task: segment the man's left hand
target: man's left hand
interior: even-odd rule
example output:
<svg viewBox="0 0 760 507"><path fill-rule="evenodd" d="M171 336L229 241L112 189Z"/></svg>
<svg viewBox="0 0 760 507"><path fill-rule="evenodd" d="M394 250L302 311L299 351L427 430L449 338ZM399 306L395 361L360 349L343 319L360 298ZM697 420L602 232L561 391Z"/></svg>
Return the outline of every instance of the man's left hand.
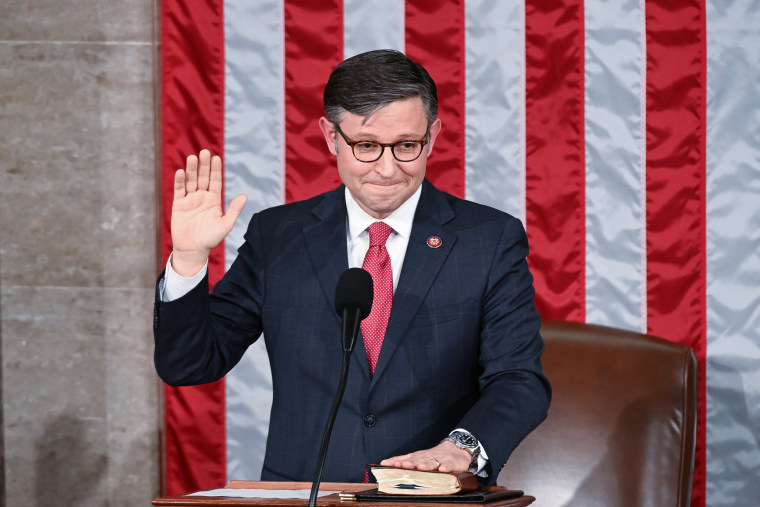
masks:
<svg viewBox="0 0 760 507"><path fill-rule="evenodd" d="M472 459L472 455L467 450L458 448L453 442L446 440L432 448L400 456L392 457L381 461L380 465L409 469L416 469L426 471L457 472L463 472L469 469Z"/></svg>

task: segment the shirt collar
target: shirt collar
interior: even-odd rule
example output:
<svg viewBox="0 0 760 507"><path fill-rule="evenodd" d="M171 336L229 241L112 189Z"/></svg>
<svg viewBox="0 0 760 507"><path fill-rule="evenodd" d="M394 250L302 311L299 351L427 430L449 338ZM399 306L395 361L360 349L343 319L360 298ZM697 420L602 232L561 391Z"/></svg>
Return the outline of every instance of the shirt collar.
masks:
<svg viewBox="0 0 760 507"><path fill-rule="evenodd" d="M410 236L415 212L420 198L422 185L420 185L413 195L408 198L400 207L395 210L387 217L381 220L391 227L395 233L407 238ZM356 238L372 224L378 220L368 214L360 207L346 186L345 191L345 196L348 218L349 235L352 240Z"/></svg>

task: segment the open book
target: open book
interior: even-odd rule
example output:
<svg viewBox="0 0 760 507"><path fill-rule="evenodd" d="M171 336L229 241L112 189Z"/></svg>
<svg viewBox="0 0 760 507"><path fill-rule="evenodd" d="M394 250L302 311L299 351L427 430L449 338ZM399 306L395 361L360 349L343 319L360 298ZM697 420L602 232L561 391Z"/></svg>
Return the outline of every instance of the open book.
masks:
<svg viewBox="0 0 760 507"><path fill-rule="evenodd" d="M401 495L448 495L460 492L473 491L478 489L478 484L475 475L469 472L449 473L449 472L413 470L377 465L370 465L370 469L378 484L378 492L383 493Z"/></svg>

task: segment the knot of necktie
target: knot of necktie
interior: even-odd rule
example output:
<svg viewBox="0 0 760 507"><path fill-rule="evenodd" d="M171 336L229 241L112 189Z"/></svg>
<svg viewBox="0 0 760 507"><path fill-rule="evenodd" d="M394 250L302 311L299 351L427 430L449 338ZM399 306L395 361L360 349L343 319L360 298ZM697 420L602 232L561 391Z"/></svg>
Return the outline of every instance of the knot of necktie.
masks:
<svg viewBox="0 0 760 507"><path fill-rule="evenodd" d="M383 222L375 222L368 227L370 242L370 246L384 246L389 236L393 230L390 226Z"/></svg>

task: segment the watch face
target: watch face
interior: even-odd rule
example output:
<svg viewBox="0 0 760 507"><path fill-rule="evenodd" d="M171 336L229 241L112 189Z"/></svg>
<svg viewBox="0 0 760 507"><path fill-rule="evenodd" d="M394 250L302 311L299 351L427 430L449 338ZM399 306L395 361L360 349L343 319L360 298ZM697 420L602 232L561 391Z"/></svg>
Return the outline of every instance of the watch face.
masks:
<svg viewBox="0 0 760 507"><path fill-rule="evenodd" d="M472 435L464 433L457 433L456 438L460 443L469 448L477 447L477 440Z"/></svg>

